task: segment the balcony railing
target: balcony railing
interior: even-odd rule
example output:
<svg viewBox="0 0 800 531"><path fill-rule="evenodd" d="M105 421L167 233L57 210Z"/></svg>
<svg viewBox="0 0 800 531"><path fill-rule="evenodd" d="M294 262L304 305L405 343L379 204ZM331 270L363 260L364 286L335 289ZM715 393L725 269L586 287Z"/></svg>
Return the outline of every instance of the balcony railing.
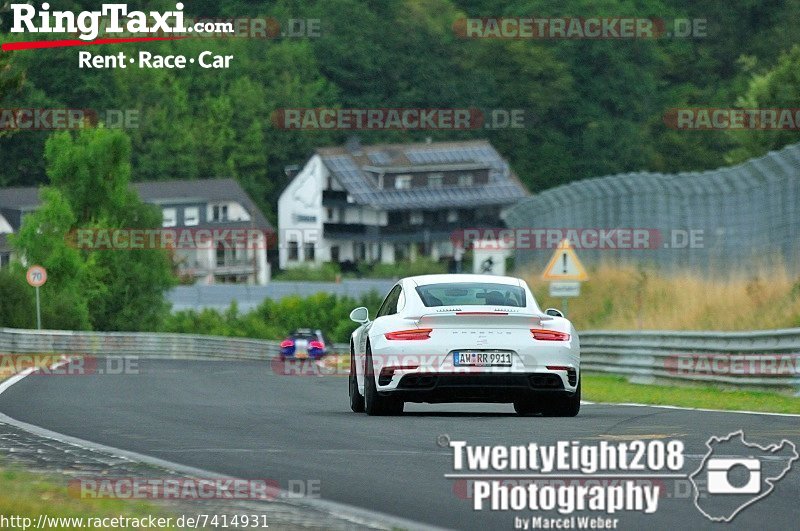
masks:
<svg viewBox="0 0 800 531"><path fill-rule="evenodd" d="M367 226L363 224L333 223L323 223L323 229L326 236L362 236L367 234Z"/></svg>
<svg viewBox="0 0 800 531"><path fill-rule="evenodd" d="M323 190L322 194L322 202L323 206L345 206L348 204L347 199L348 195L346 191Z"/></svg>

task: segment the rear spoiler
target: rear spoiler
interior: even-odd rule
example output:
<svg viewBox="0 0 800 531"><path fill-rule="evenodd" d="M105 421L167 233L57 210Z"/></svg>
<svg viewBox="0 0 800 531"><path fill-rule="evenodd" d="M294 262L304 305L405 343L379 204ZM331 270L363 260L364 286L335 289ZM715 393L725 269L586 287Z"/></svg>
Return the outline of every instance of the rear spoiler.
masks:
<svg viewBox="0 0 800 531"><path fill-rule="evenodd" d="M490 319L496 316L497 320L492 319L493 322L502 323L506 323L512 325L520 324L526 322L533 324L540 324L543 322L553 320L553 317L545 314L525 312L507 311L500 308L493 310L474 310L458 308L451 311L444 311L430 312L417 316L409 317L421 325L426 323L445 322L453 323L456 322L465 323L474 318L476 324L483 320Z"/></svg>

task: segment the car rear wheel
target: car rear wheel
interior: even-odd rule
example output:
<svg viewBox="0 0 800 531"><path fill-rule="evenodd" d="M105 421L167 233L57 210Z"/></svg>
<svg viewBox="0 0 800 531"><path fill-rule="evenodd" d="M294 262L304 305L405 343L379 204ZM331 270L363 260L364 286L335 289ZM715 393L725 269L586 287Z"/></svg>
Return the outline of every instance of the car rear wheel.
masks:
<svg viewBox="0 0 800 531"><path fill-rule="evenodd" d="M518 415L523 416L530 416L534 415L539 412L539 407L537 407L536 400L535 398L527 398L515 400L513 404L515 410Z"/></svg>
<svg viewBox="0 0 800 531"><path fill-rule="evenodd" d="M580 410L581 394L581 385L579 381L575 394L565 397L552 398L546 402L542 412L545 416L558 417L573 417L577 416Z"/></svg>
<svg viewBox="0 0 800 531"><path fill-rule="evenodd" d="M572 417L577 416L580 410L581 392L580 382L575 393L567 396L528 396L514 401L514 408L517 414L521 416L532 416L540 413L544 416L553 417Z"/></svg>
<svg viewBox="0 0 800 531"><path fill-rule="evenodd" d="M355 360L354 354L351 349L350 360L349 387L350 408L353 412L360 413L365 411L365 402L364 398L358 390Z"/></svg>
<svg viewBox="0 0 800 531"><path fill-rule="evenodd" d="M374 370L370 348L368 344L366 353L365 380L365 409L367 414L371 416L384 415L398 415L402 413L404 408L404 402L395 398L379 395L375 381Z"/></svg>

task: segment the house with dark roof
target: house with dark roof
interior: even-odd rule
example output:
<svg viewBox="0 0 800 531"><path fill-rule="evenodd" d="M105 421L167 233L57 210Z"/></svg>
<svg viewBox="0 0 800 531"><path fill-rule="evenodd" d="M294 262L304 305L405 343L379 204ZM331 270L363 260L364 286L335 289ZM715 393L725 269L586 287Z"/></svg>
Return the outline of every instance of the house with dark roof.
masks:
<svg viewBox="0 0 800 531"><path fill-rule="evenodd" d="M213 246L200 246L196 249L179 248L173 252L179 274L193 278L202 284L231 283L266 284L271 276L271 268L267 258L267 246L274 229L257 206L235 179L210 179L205 180L176 180L132 183L142 200L160 208L163 216L163 228L223 230L230 229L254 229L263 235L262 245L238 245L220 242ZM11 258L11 249L4 235L18 231L24 216L39 207L38 188L0 188L0 264L7 264Z"/></svg>
<svg viewBox="0 0 800 531"><path fill-rule="evenodd" d="M469 228L502 227L501 211L529 194L503 158L487 141L440 142L363 146L352 140L345 146L317 149L282 193L278 203L279 225L279 263L281 268L289 268L304 264L377 262L388 263L425 257L437 260L454 256L453 237L455 231Z"/></svg>

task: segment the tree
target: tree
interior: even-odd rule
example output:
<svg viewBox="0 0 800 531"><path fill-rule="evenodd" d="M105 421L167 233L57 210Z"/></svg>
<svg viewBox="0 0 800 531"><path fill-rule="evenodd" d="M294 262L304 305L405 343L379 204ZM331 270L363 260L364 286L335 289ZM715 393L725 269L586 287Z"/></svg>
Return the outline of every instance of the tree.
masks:
<svg viewBox="0 0 800 531"><path fill-rule="evenodd" d="M74 135L67 132L55 134L47 141L45 155L51 186L43 189L41 209L25 218L19 234L12 242L28 263L41 263L51 274L47 287L54 301L68 301L67 305L79 319L77 327L101 330L150 330L155 328L168 310L162 293L173 285L170 257L166 250L79 249L71 244L70 234L77 229L133 229L156 228L161 227L161 214L157 209L143 203L129 186L131 148L129 139L124 133L99 127L80 131Z"/></svg>
<svg viewBox="0 0 800 531"><path fill-rule="evenodd" d="M752 109L795 109L800 98L800 46L795 45L792 49L781 55L775 67L761 74L753 75L746 92L737 101L737 107ZM797 130L757 130L733 131L729 133L736 146L727 153L726 161L730 163L739 163L753 157L762 156L768 151L777 149L800 140ZM796 114L792 112L793 120Z"/></svg>

